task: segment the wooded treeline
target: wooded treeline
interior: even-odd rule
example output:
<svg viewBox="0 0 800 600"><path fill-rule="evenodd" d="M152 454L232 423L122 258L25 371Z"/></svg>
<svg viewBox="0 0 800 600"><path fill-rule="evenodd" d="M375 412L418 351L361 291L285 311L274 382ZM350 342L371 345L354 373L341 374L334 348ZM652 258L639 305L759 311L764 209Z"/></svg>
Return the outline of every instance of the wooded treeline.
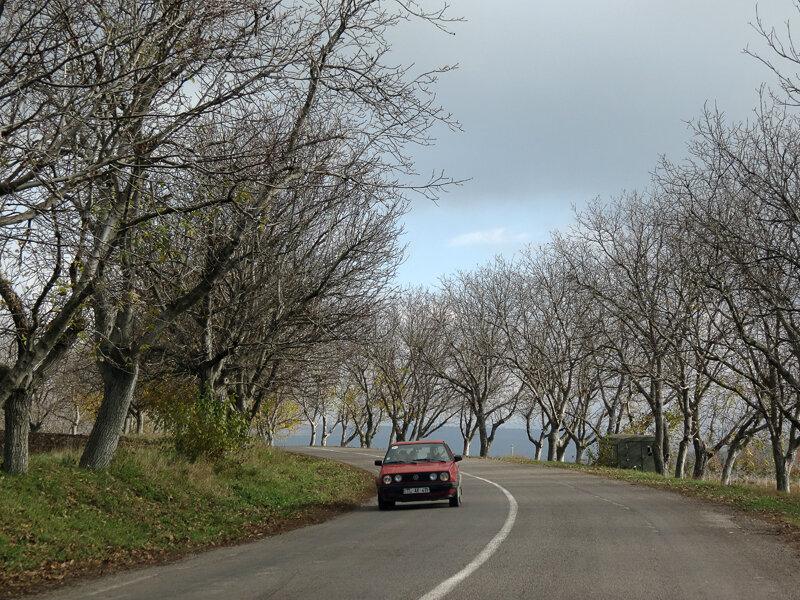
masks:
<svg viewBox="0 0 800 600"><path fill-rule="evenodd" d="M788 491L800 443L800 103L795 75L800 57L792 46L758 23L778 62L763 60L782 84L779 92L764 91L750 121L732 122L710 107L694 122L687 160L657 164L650 187L577 210L573 226L517 256L443 278L437 289L393 290L390 281L403 253L397 242L413 165L405 151L408 143L426 143L434 123L457 126L430 95L438 72L414 74L406 67L392 67L384 34L402 18L419 18L444 28L448 19L413 2L185 1L59 3L42 0L1 4L2 213L0 217L2 325L6 362L0 374L0 404L6 415L5 471L23 472L34 400L72 380L85 406L98 388L96 417L82 466L107 467L126 419L149 415L182 424L197 413L175 415L174 406L217 406L213 419L238 418L269 441L304 420L323 444L338 425L342 444L356 440L369 447L381 424L391 424L393 440L423 438L458 420L466 454L477 436L480 455L487 456L498 428L514 418L524 422L537 455L560 461L571 443L581 461L602 435L620 432L655 433L655 467L664 475L704 477L711 461L721 459L721 478L730 482L737 460L755 439L768 439L778 490ZM436 177L415 187L431 196L448 180Z"/></svg>
<svg viewBox="0 0 800 600"><path fill-rule="evenodd" d="M409 189L432 197L447 181L440 176L418 183L406 146L429 143L428 130L436 123L458 127L436 103L431 89L442 69L422 73L395 62L385 34L404 19L430 21L432 35L449 23L443 9L429 10L414 0L112 0L13 0L0 3L0 288L3 349L0 377L0 406L5 414L4 471L25 472L32 400L77 352L94 363L81 371L85 383L96 373L102 392L81 466L102 469L109 464L134 398L144 382L166 399L193 388L198 398L232 403L232 410L255 422L279 385L303 367L312 349L337 340L358 340L358 322L378 310L403 251L397 241Z"/></svg>
<svg viewBox="0 0 800 600"><path fill-rule="evenodd" d="M786 106L766 99L749 123L727 123L720 113L710 110L695 122L690 159L677 164L664 160L655 171L652 186L647 191L624 193L608 202L595 201L577 213L572 228L510 260L498 258L482 268L443 278L437 291L411 290L376 322L375 343L368 343L345 359L359 384L359 397L392 423L394 440L431 433L423 424L458 417L466 445L477 435L482 457L487 455L496 429L515 414L526 421L530 439L540 457L545 439L549 460L562 460L568 443L577 448L577 460L604 435L619 432L655 434L654 460L659 473L682 476L704 477L710 460L720 457L722 480L728 483L737 458L757 436L768 439L778 489L787 491L800 446L800 195L800 119ZM353 432L365 428L353 417ZM383 420L371 414L371 424Z"/></svg>
<svg viewBox="0 0 800 600"><path fill-rule="evenodd" d="M772 459L776 488L787 492L800 447L800 139L800 90L795 72L800 56L792 44L758 21L756 26L775 53L775 62L761 58L780 82L780 91L762 90L750 120L731 123L720 110L708 108L693 123L687 158L677 163L665 158L655 168L649 189L624 193L608 201L596 200L576 213L574 226L511 260L498 259L479 269L443 278L437 291L410 290L375 326L383 334L351 356L363 384L357 396L373 404L367 423L381 422L379 411L392 423L392 439L423 436L432 430L420 426L428 417L460 419L466 453L469 441L478 435L481 456L487 455L496 429L515 414L524 419L538 458L546 446L549 459L562 460L568 443L577 448L577 461L603 435L621 432L655 434L654 460L661 475L705 477L710 461L718 459L722 481L730 482L737 460L755 439L765 439ZM369 443L368 426L351 417L352 432Z"/></svg>

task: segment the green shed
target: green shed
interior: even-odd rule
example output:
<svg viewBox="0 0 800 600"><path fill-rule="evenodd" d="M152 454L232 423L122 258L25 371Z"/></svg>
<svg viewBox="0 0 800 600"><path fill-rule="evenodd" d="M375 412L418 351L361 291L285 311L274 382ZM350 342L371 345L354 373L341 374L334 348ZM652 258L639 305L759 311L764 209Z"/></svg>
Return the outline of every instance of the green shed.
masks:
<svg viewBox="0 0 800 600"><path fill-rule="evenodd" d="M645 435L611 434L600 439L598 465L655 472L655 465L653 457L653 450L655 443L655 436Z"/></svg>

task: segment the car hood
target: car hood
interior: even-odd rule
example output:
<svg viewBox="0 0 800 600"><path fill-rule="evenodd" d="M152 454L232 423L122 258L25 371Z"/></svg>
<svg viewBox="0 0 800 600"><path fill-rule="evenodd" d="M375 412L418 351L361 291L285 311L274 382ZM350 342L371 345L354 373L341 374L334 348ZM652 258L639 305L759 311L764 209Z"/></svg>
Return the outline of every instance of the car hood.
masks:
<svg viewBox="0 0 800 600"><path fill-rule="evenodd" d="M441 462L430 462L408 463L386 464L382 465L382 473L408 473L432 471L440 471L449 470L455 463L448 461L443 461Z"/></svg>

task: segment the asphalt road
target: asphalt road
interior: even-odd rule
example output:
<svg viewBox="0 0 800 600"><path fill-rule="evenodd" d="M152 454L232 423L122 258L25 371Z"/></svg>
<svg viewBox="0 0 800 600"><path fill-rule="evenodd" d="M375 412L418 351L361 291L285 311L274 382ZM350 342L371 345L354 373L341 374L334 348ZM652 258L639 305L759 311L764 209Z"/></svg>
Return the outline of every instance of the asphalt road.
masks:
<svg viewBox="0 0 800 600"><path fill-rule="evenodd" d="M800 599L800 555L759 523L676 495L568 471L510 464L492 460L466 459L462 462L464 505L454 509L446 503L398 505L396 510L378 512L375 500L353 512L327 522L241 546L216 550L163 566L127 572L40 597L63 599L331 599L406 599L411 600L520 598L572 599ZM383 456L381 450L295 448L299 451L340 460L377 472L372 461Z"/></svg>

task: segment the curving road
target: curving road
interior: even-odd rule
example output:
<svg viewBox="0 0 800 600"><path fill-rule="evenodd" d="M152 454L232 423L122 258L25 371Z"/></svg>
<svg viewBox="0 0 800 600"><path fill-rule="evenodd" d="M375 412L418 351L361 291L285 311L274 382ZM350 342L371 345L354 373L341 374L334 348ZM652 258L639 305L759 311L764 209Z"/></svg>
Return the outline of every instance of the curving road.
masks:
<svg viewBox="0 0 800 600"><path fill-rule="evenodd" d="M40 597L64 599L332 599L406 599L411 600L519 598L576 599L800 599L799 554L755 522L676 495L568 471L467 458L461 464L464 481L464 505L452 509L447 503L399 505L395 510L379 512L374 501L353 512L318 525L241 546L212 551L168 565L124 573ZM293 448L297 451L337 459L376 472L373 461L384 454L378 450L327 448Z"/></svg>

